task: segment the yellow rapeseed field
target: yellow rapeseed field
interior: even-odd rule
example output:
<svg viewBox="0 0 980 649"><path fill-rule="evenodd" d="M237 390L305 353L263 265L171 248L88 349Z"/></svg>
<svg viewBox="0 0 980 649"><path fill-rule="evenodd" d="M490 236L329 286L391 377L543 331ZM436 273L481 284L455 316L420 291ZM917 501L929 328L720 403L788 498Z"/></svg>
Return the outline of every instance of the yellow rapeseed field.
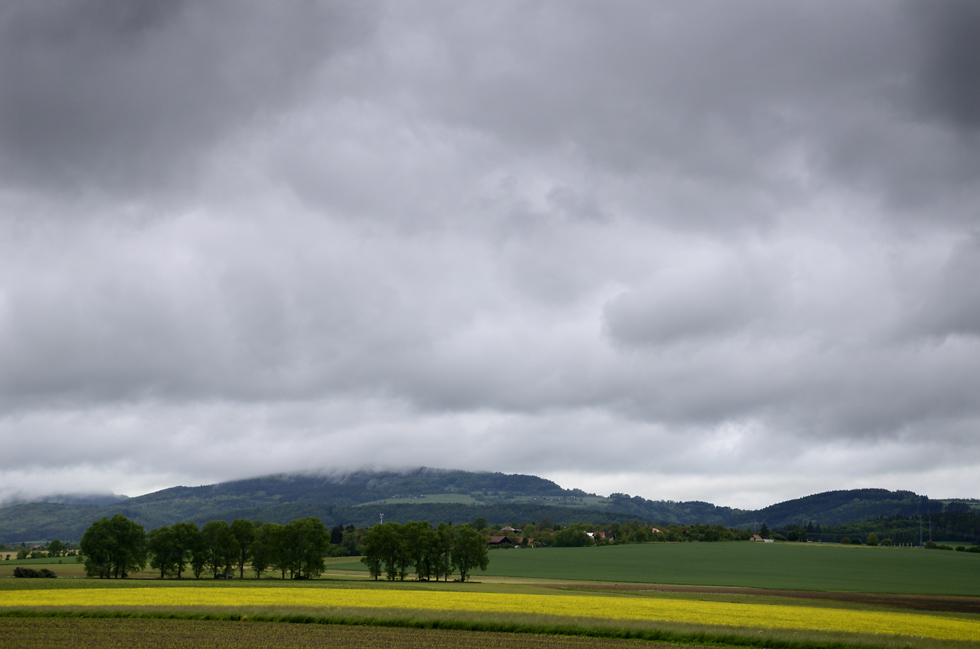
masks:
<svg viewBox="0 0 980 649"><path fill-rule="evenodd" d="M915 613L867 611L799 606L713 602L642 597L587 595L556 595L315 588L133 588L0 591L0 608L57 607L284 607L401 609L519 613L621 620L644 620L742 627L819 630L904 635L953 640L980 641L980 621L960 618Z"/></svg>

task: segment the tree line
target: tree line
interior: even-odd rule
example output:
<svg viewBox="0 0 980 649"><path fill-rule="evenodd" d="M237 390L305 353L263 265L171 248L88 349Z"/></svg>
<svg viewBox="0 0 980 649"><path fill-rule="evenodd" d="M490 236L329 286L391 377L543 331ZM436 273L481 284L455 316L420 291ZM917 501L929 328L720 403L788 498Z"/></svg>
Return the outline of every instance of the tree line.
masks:
<svg viewBox="0 0 980 649"><path fill-rule="evenodd" d="M404 580L408 574L409 568L413 568L418 580L442 579L446 581L453 572L459 571L459 581L464 581L475 568L486 570L489 559L486 538L472 526L466 525L456 528L444 522L433 528L428 522L420 521L403 524L390 522L376 525L368 530L362 539L363 553L361 560L367 567L371 577L377 580L383 572L388 580Z"/></svg>
<svg viewBox="0 0 980 649"><path fill-rule="evenodd" d="M70 543L64 543L56 539L51 541L46 545L36 545L30 548L24 543L16 545L12 548L8 548L5 544L0 543L0 554L6 561L14 557L18 560L31 559L38 559L54 557L73 556L76 554L76 548Z"/></svg>
<svg viewBox="0 0 980 649"><path fill-rule="evenodd" d="M181 522L157 528L147 534L142 526L120 514L99 520L87 529L80 543L87 575L103 578L123 578L131 573L143 570L148 562L163 578L170 576L180 579L189 570L196 579L207 571L216 578L233 575L236 568L241 578L248 564L259 578L263 573L274 570L280 572L282 578L302 579L320 576L325 568L325 560L331 536L320 520L312 517L297 519L286 525L238 519L229 524L225 521L210 521L200 528L194 522Z"/></svg>
<svg viewBox="0 0 980 649"><path fill-rule="evenodd" d="M977 545L980 541L980 513L973 511L952 511L909 516L900 515L876 518L844 525L821 525L811 522L794 526L777 527L772 530L774 537L792 541L813 541L837 543L845 539L852 543L865 539L871 534L882 540L890 539L894 545L917 546L932 538L955 542L965 545ZM951 503L948 508L953 509L961 503Z"/></svg>
<svg viewBox="0 0 980 649"><path fill-rule="evenodd" d="M731 529L719 524L713 525L702 524L688 525L673 524L658 526L634 521L597 524L575 523L563 526L546 519L542 522L523 525L514 525L509 529L518 528L523 540L533 546L576 547L613 545L658 542L709 542L749 540L754 532L747 529ZM503 527L491 534L506 533Z"/></svg>
<svg viewBox="0 0 980 649"><path fill-rule="evenodd" d="M433 529L427 522L391 523L380 524L366 530L338 526L328 531L319 518L307 517L283 524L237 519L230 524L222 520L208 522L200 528L193 522L182 522L156 528L147 534L142 526L120 514L94 522L85 532L79 544L88 576L104 578L122 578L145 569L147 563L163 577L183 578L188 572L198 579L207 572L216 578L243 576L247 565L257 578L268 572L278 572L281 578L306 579L320 576L325 569L325 557L364 554L363 561L374 579L385 573L388 579L405 579L411 566L420 580L445 579L457 571L464 582L474 568L486 569L488 562L486 538L470 526L454 527L446 522Z"/></svg>

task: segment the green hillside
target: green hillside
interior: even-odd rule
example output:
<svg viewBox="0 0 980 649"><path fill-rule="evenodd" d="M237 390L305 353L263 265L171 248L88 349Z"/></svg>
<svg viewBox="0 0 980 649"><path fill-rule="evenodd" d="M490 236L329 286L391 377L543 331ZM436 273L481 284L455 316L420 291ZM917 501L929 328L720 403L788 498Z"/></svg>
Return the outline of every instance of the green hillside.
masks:
<svg viewBox="0 0 980 649"><path fill-rule="evenodd" d="M59 496L62 502L24 503L0 508L0 542L43 541L53 539L76 540L95 519L120 513L150 529L180 521L203 522L244 518L284 523L303 516L316 516L329 525L372 525L383 512L387 521L417 520L467 522L481 516L494 523L529 522L547 519L560 524L638 520L658 525L698 523L756 529L764 522L772 529L815 523L830 526L848 525L872 519L971 510L974 500L933 501L910 492L869 489L828 492L780 503L755 511L739 510L703 502L656 501L620 493L602 497L576 489L565 489L553 482L536 476L470 472L422 468L406 472L360 472L324 475L273 475L196 487L174 487L146 495L98 505Z"/></svg>
<svg viewBox="0 0 980 649"><path fill-rule="evenodd" d="M909 491L890 491L882 489L858 489L826 492L769 506L756 512L755 520L746 522L760 524L765 521L770 527L781 527L806 524L814 519L825 525L842 525L884 516L910 516L944 511L944 502L933 501Z"/></svg>
<svg viewBox="0 0 980 649"><path fill-rule="evenodd" d="M584 498L599 499L577 490L565 490L553 482L536 476L465 472L421 468L410 472L361 472L333 475L274 475L197 487L175 487L101 506L37 503L18 504L0 508L0 542L38 541L56 538L76 541L95 519L120 513L150 529L179 521L192 521L202 524L210 520L246 518L277 522L288 522L301 516L317 516L327 524L371 524L378 519L378 506L390 511L389 520L423 519L469 521L484 512L507 517L530 516L570 522L578 515L593 521L599 513L581 513Z"/></svg>

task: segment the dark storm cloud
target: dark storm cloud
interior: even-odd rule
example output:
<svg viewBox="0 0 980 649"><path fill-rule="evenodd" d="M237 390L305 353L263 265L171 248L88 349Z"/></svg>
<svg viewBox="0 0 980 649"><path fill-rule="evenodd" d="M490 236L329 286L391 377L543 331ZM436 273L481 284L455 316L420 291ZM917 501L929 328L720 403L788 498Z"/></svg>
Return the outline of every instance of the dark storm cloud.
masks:
<svg viewBox="0 0 980 649"><path fill-rule="evenodd" d="M922 43L922 63L918 73L919 105L940 119L975 137L980 126L980 76L977 72L980 67L980 40L976 37L980 29L980 5L969 0L943 0L939 2L910 2L909 7Z"/></svg>
<svg viewBox="0 0 980 649"><path fill-rule="evenodd" d="M357 41L368 26L355 5L154 2L150 0L54 2L7 2L0 13L0 168L7 180L60 191L97 190L136 192L194 178L201 154L222 137L248 126L250 119L294 99L310 73L325 58Z"/></svg>
<svg viewBox="0 0 980 649"><path fill-rule="evenodd" d="M951 72L976 69L959 56L971 57L967 44L951 46L940 26L955 23L956 4L918 3L920 9L902 11L904 4L831 2L804 4L766 2L708 3L623 4L614 12L596 3L544 4L500 3L490 12L463 5L433 13L422 3L405 12L412 36L391 52L400 58L388 83L401 91L404 83L418 90L426 114L506 140L508 146L530 153L559 146L600 170L675 181L651 182L645 217L677 226L720 228L770 226L774 200L786 204L829 183L884 201L897 217L915 218L915 211L945 200L936 218L961 222L976 215L962 212L963 195L974 196L979 159L975 140L967 142L921 113L922 101L932 101L934 79L946 79L951 90L976 87L975 75L957 82ZM939 75L937 64L951 68Z"/></svg>

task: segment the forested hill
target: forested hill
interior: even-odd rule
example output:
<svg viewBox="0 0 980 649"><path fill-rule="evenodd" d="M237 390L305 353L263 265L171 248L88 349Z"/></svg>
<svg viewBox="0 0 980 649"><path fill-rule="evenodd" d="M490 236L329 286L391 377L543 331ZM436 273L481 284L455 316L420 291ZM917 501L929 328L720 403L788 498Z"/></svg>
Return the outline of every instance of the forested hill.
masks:
<svg viewBox="0 0 980 649"><path fill-rule="evenodd" d="M144 504L194 500L243 501L251 503L268 502L329 503L338 506L350 506L386 499L413 499L432 494L469 496L479 500L496 500L528 496L551 498L571 497L585 492L563 489L554 482L536 476L498 473L481 473L422 468L409 472L376 472L362 471L345 474L311 475L297 474L280 474L198 487L177 487L130 499L129 502Z"/></svg>
<svg viewBox="0 0 980 649"><path fill-rule="evenodd" d="M798 524L804 525L815 520L824 525L841 525L883 517L906 516L944 512L944 502L932 500L909 491L890 491L883 489L857 489L826 492L772 505L754 512L755 522L782 527Z"/></svg>
<svg viewBox="0 0 980 649"><path fill-rule="evenodd" d="M467 522L481 516L498 523L541 521L546 518L556 523L641 520L655 525L700 523L757 529L763 521L772 528L808 524L839 525L899 515L906 516L943 511L945 507L980 508L980 503L965 501L950 505L908 492L873 489L828 492L784 502L755 511L739 510L703 502L654 501L617 492L605 498L576 489L565 489L551 481L536 476L442 470L423 468L407 472L361 472L327 475L276 475L196 487L176 487L111 503L72 502L70 498L59 497L60 502L28 503L0 508L0 542L76 540L95 519L120 513L150 529L180 521L203 523L211 520L243 518L285 523L299 517L316 516L329 525L372 525L383 512L387 521L417 520Z"/></svg>

